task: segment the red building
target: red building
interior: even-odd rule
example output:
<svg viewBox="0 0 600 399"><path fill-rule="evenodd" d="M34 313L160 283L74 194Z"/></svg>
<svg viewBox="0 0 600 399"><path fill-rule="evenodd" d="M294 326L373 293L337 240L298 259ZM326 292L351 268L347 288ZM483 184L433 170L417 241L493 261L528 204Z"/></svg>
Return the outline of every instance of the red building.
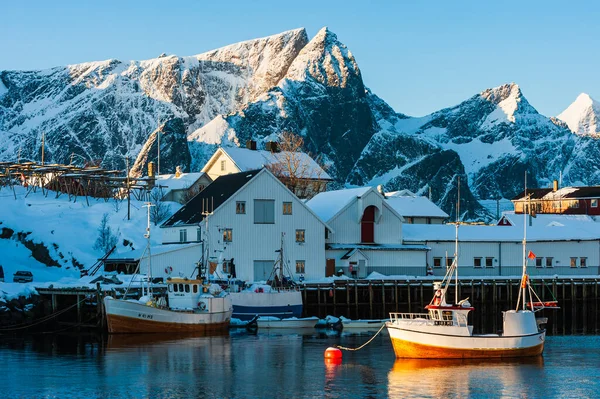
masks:
<svg viewBox="0 0 600 399"><path fill-rule="evenodd" d="M514 213L521 214L530 210L532 214L561 214L600 215L600 209L599 205L600 195L600 186L570 187L559 188L555 180L553 188L528 189L526 193L524 191L511 200L514 205Z"/></svg>

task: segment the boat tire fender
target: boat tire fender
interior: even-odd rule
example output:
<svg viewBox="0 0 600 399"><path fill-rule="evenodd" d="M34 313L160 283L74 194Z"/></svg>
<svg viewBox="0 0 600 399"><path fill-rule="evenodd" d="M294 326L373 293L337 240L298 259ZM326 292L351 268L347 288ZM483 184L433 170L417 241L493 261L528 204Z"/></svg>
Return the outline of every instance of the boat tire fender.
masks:
<svg viewBox="0 0 600 399"><path fill-rule="evenodd" d="M206 311L206 303L204 302L198 302L198 305L199 309L204 311L205 309Z"/></svg>

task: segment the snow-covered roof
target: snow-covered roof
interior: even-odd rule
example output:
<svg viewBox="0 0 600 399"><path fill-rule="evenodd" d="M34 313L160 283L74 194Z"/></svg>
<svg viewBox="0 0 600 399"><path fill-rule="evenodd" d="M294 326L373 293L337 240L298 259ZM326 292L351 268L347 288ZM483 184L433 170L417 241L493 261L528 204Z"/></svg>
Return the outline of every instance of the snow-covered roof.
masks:
<svg viewBox="0 0 600 399"><path fill-rule="evenodd" d="M528 221L527 222L529 228L529 219L531 222L531 226L543 227L560 226L575 228L584 228L589 227L594 228L597 226L591 225L584 225L581 223L596 223L593 217L586 215L576 215L554 214L538 214L534 217L527 216ZM523 214L517 214L513 211L508 211L503 213L503 217L509 220L512 226L516 226L522 229L525 219ZM600 222L596 225L600 228Z"/></svg>
<svg viewBox="0 0 600 399"><path fill-rule="evenodd" d="M327 244L325 248L332 250L366 250L389 251L424 251L432 249L426 245L418 244Z"/></svg>
<svg viewBox="0 0 600 399"><path fill-rule="evenodd" d="M157 176L157 185L159 185L168 188L170 192L170 190L184 189L190 187L202 177L206 173L200 172L194 173L183 173L178 176L175 174L169 174L161 175Z"/></svg>
<svg viewBox="0 0 600 399"><path fill-rule="evenodd" d="M333 180L308 154L301 152L287 152L289 151L274 152L263 150L253 150L245 148L235 147L221 147L220 150L224 152L235 164L241 171L246 171L260 169L268 165L282 165L281 173L284 175L289 174L286 165L290 159L295 164L294 168L300 177L310 179ZM203 171L212 163L209 160Z"/></svg>
<svg viewBox="0 0 600 399"><path fill-rule="evenodd" d="M389 196L386 194L388 204L397 212L404 217L424 217L447 218L450 216L432 202L426 197L420 196Z"/></svg>
<svg viewBox="0 0 600 399"><path fill-rule="evenodd" d="M305 204L314 211L321 220L327 222L354 199L362 196L372 189L372 187L361 187L357 188L337 190L319 193Z"/></svg>
<svg viewBox="0 0 600 399"><path fill-rule="evenodd" d="M585 240L595 240L600 239L600 224L582 222L577 225L567 226L532 226L527 228L527 241L533 242L538 241L562 241ZM497 226L463 225L459 227L458 237L459 242L521 242L523 238L523 226ZM445 241L455 241L455 228L454 224L436 225L404 224L402 232L404 242Z"/></svg>

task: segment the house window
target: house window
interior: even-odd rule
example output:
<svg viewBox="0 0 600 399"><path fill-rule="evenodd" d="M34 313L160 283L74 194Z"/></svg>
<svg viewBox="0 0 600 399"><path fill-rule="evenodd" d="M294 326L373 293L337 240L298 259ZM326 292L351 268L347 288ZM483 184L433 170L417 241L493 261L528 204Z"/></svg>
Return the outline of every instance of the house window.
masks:
<svg viewBox="0 0 600 399"><path fill-rule="evenodd" d="M582 268L586 268L587 266L587 258L585 257L580 257L580 267Z"/></svg>
<svg viewBox="0 0 600 399"><path fill-rule="evenodd" d="M256 199L254 202L254 224L274 224L274 200L263 200Z"/></svg>
<svg viewBox="0 0 600 399"><path fill-rule="evenodd" d="M442 258L440 257L434 257L433 260L433 266L437 268L437 267L441 267L442 262Z"/></svg>
<svg viewBox="0 0 600 399"><path fill-rule="evenodd" d="M553 266L553 258L551 257L546 257L546 267L548 268L552 268Z"/></svg>
<svg viewBox="0 0 600 399"><path fill-rule="evenodd" d="M486 257L485 264L486 268L493 268L493 257Z"/></svg>
<svg viewBox="0 0 600 399"><path fill-rule="evenodd" d="M571 257L570 260L570 267L572 268L576 268L577 266L577 257Z"/></svg>
<svg viewBox="0 0 600 399"><path fill-rule="evenodd" d="M574 208L579 208L579 201L577 200L578 201L574 201L571 203L571 207Z"/></svg>
<svg viewBox="0 0 600 399"><path fill-rule="evenodd" d="M197 234L197 239L196 239L199 243L202 239L201 234L201 228L197 228L196 232Z"/></svg>
<svg viewBox="0 0 600 399"><path fill-rule="evenodd" d="M182 242L187 242L187 230L185 229L180 229L179 231L180 237L179 241Z"/></svg>
<svg viewBox="0 0 600 399"><path fill-rule="evenodd" d="M292 202L283 202L283 214L286 215L292 215Z"/></svg>
<svg viewBox="0 0 600 399"><path fill-rule="evenodd" d="M541 257L536 257L535 262L536 267L539 268L543 267L543 258Z"/></svg>
<svg viewBox="0 0 600 399"><path fill-rule="evenodd" d="M596 199L592 199L591 202L591 207L595 208L598 207L598 200Z"/></svg>
<svg viewBox="0 0 600 399"><path fill-rule="evenodd" d="M232 242L232 229L224 229L223 232L223 242Z"/></svg>
<svg viewBox="0 0 600 399"><path fill-rule="evenodd" d="M482 266L482 258L480 257L474 257L473 260L474 268L481 268Z"/></svg>
<svg viewBox="0 0 600 399"><path fill-rule="evenodd" d="M305 272L305 261L303 260L297 260L296 263L296 273L299 274L304 274Z"/></svg>
<svg viewBox="0 0 600 399"><path fill-rule="evenodd" d="M225 160L221 160L220 165L221 171L225 171L226 169L226 162Z"/></svg>
<svg viewBox="0 0 600 399"><path fill-rule="evenodd" d="M303 243L305 242L305 230L298 230L300 229L296 230L296 242Z"/></svg>
<svg viewBox="0 0 600 399"><path fill-rule="evenodd" d="M236 214L245 214L246 212L246 202L244 201L237 201L236 204Z"/></svg>
<svg viewBox="0 0 600 399"><path fill-rule="evenodd" d="M451 267L454 259L451 257L447 257L446 260L446 267Z"/></svg>
<svg viewBox="0 0 600 399"><path fill-rule="evenodd" d="M222 265L224 274L231 274L231 266L230 261L223 261L223 263Z"/></svg>

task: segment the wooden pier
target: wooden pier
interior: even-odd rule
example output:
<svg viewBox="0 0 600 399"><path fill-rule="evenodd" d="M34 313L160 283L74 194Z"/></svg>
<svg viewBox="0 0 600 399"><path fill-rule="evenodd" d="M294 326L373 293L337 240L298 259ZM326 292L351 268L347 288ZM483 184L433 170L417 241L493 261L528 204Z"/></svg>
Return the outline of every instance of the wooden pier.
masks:
<svg viewBox="0 0 600 399"><path fill-rule="evenodd" d="M333 283L309 283L302 286L304 316L342 316L352 319L387 319L390 312L422 312L433 296L433 279L365 280L337 280ZM599 319L599 290L600 278L559 278L533 279L534 289L542 301L558 299L560 309L554 310L547 309L540 312L541 316L548 317L548 333L553 335L600 334ZM459 300L468 297L475 310L470 317L476 333L494 333L502 328L502 311L515 308L520 282L520 278L492 279L487 278L469 279L459 279ZM107 295L123 297L125 286L105 291L98 287L94 289L38 289L38 293L44 298L45 315L58 314L55 320L59 325L81 329L105 329L102 298ZM139 296L139 292L132 289L130 293L131 297ZM450 298L454 298L454 286L449 289Z"/></svg>
<svg viewBox="0 0 600 399"><path fill-rule="evenodd" d="M381 319L388 318L390 312L425 312L424 308L433 297L433 280L407 279L403 280L338 280L333 284L305 284L303 291L304 315L309 316L317 316L321 318L330 315L338 317L342 316L352 319ZM591 334L599 334L598 289L600 278L569 278L537 278L531 282L541 301L558 300L560 308L555 310L547 309L540 311L540 315L548 318L547 332L554 335ZM459 300L468 297L475 310L470 317L476 333L494 333L502 329L502 311L515 308L521 278L491 279L464 279L459 279ZM454 285L449 288L449 296L454 299Z"/></svg>

